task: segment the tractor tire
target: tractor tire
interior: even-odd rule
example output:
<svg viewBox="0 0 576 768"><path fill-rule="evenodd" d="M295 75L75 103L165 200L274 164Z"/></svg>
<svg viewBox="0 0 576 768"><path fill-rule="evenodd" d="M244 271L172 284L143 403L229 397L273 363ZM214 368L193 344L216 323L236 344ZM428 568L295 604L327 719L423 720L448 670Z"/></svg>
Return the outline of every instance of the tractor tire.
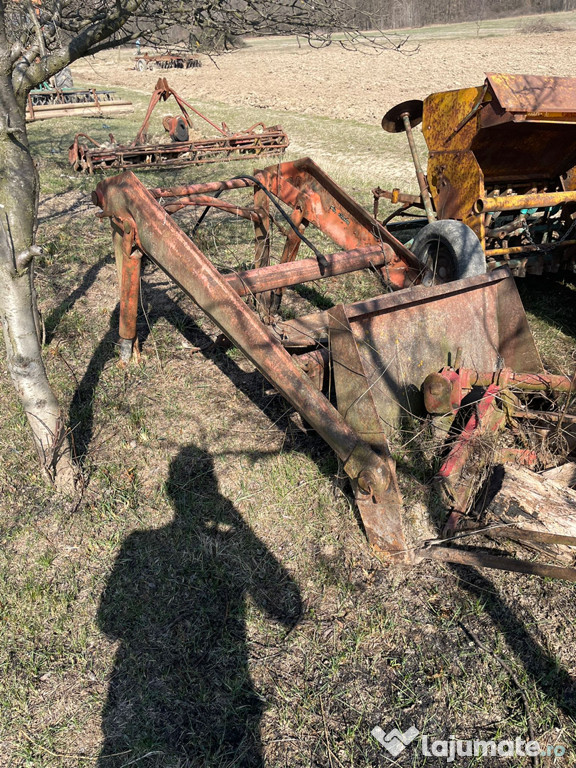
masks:
<svg viewBox="0 0 576 768"><path fill-rule="evenodd" d="M139 72L145 71L147 67L147 62L143 59L138 59L135 66L136 70L141 71Z"/></svg>
<svg viewBox="0 0 576 768"><path fill-rule="evenodd" d="M462 221L447 219L432 222L423 227L415 237L411 249L423 266L421 281L425 286L445 283L486 273L486 258L481 244L475 233Z"/></svg>
<svg viewBox="0 0 576 768"><path fill-rule="evenodd" d="M61 71L57 72L54 77L54 81L56 88L62 89L67 88L73 88L73 80L71 72L69 67L64 67Z"/></svg>

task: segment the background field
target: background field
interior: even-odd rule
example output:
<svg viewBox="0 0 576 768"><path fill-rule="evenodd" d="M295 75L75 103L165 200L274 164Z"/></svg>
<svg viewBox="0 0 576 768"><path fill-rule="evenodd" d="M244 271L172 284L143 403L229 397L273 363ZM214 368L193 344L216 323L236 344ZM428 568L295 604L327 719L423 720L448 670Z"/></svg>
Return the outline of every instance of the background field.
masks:
<svg viewBox="0 0 576 768"><path fill-rule="evenodd" d="M259 752L268 766L419 766L425 762L410 748L394 762L369 734L374 727L406 729L413 725L435 738L527 738L527 715L517 682L527 699L536 734L542 744L567 746L564 760L543 759L543 765L573 765L576 686L574 587L568 584L432 564L408 570L386 570L365 545L337 461L238 353L209 347L215 328L157 271L148 268L143 279L143 309L139 323L142 365L121 370L117 364L117 290L108 223L97 220L89 195L97 180L73 175L64 157L75 131L132 139L143 117L149 94L159 74L207 116L239 129L260 121L282 124L292 140L288 157L310 156L367 207L372 186L397 185L416 191L405 138L382 133L378 122L390 105L440 89L481 84L485 70L574 75L575 14L552 16L567 31L537 35L520 34L522 19L417 31L411 38L411 55L388 51L376 57L334 47L318 51L299 46L295 39L252 41L245 49L184 72L138 73L130 69L133 51L119 51L73 66L76 82L112 86L135 102L136 114L114 120L50 121L29 126L43 184L38 237L46 251L38 266L37 283L47 334L45 355L50 374L65 408L87 480L80 502L65 502L47 490L38 472L27 431L6 374L0 381L0 523L3 531L0 558L0 765L15 768L257 766ZM576 324L572 286L542 280L519 283L546 365L554 370L571 368ZM248 256L251 233L236 223L216 217L204 233L203 246L218 263L239 264ZM430 469L412 447L399 440L395 447L406 505L431 506ZM253 170L252 162L182 171L162 181L224 178ZM467 636L464 625L507 662L517 681ZM308 304L332 297L304 293L291 300ZM348 300L358 286L352 280L337 290ZM503 765L503 760L461 761L458 765ZM160 176L142 176L145 184L158 184Z"/></svg>

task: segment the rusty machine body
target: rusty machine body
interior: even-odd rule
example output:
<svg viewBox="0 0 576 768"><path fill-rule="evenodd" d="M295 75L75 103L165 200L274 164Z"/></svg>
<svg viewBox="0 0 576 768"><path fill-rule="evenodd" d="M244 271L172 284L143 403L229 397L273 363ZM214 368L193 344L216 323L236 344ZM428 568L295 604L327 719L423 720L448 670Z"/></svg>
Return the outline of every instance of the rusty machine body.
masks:
<svg viewBox="0 0 576 768"><path fill-rule="evenodd" d="M413 206L421 208L433 230L443 231L437 220L457 220L463 222L476 234L483 248L489 270L506 264L515 275L574 268L576 251L576 78L490 74L481 86L430 94L424 101L409 101L394 107L382 119L383 128L390 132L406 131L415 165L420 195L405 194L397 190L374 189L376 212L381 196L403 206L395 213L403 214ZM426 174L420 164L411 130L421 122L429 154Z"/></svg>
<svg viewBox="0 0 576 768"><path fill-rule="evenodd" d="M170 51L163 54L150 54L146 52L142 54L137 54L135 60L134 69L141 71L158 68L163 69L185 69L201 67L202 63L199 57L192 54L184 53L177 53Z"/></svg>
<svg viewBox="0 0 576 768"><path fill-rule="evenodd" d="M126 362L134 352L142 256L146 256L176 282L336 452L348 476L369 542L388 561L411 564L430 558L576 580L574 568L508 557L488 551L450 546L439 537L422 536L402 503L389 438L407 416L426 420L425 406L433 416L454 417L470 390L480 391L453 455L447 455L443 481L447 489L458 488L475 431L495 430L504 419L485 415L509 402L508 417L526 408L519 403L534 390L571 393L571 379L547 374L542 368L512 276L505 268L449 282L425 286L426 266L311 161L304 158L224 181L148 189L129 171L99 182L92 199L111 222L115 253L121 277L120 330L121 355ZM377 274L386 292L369 299L284 321L276 314L284 288L365 269ZM253 269L221 273L199 248L194 236L208 209L243 218L254 226L255 257ZM176 223L177 211L203 208L190 238ZM314 227L334 242L334 253L321 249L309 239ZM280 260L271 264L271 231L278 231L284 238ZM530 531L529 536L549 535L556 545L576 545L576 538ZM454 513L459 512L463 500L455 489ZM309 248L310 256L295 260L301 246ZM245 190L250 199L239 202L237 190ZM509 527L499 534L512 537Z"/></svg>
<svg viewBox="0 0 576 768"><path fill-rule="evenodd" d="M85 133L77 133L69 150L69 161L76 171L92 173L112 168L162 169L167 168L175 169L190 165L230 161L248 156L275 155L283 153L289 144L288 137L280 126L267 127L262 123L258 123L245 130L233 132L224 124L218 126L177 94L168 84L165 78L159 78L152 96L143 123L134 140L129 144L119 144L111 133L108 143L100 144ZM148 133L149 123L154 108L161 102L167 101L170 97L174 98L180 110L180 116L167 116L162 120L170 141L166 143L150 143ZM189 133L192 123L189 110L209 124L220 135L213 138L190 140Z"/></svg>

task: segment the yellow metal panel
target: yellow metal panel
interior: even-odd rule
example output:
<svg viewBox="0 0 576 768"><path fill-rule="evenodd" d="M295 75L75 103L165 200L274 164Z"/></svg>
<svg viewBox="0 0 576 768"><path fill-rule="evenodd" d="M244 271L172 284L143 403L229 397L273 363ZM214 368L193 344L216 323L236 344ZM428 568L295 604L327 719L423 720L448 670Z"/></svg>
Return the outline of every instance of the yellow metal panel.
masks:
<svg viewBox="0 0 576 768"><path fill-rule="evenodd" d="M452 218L464 221L476 234L484 246L484 216L476 214L474 210L475 201L484 195L484 179L482 171L471 151L433 153L430 157L428 165L428 182L438 216L442 219Z"/></svg>
<svg viewBox="0 0 576 768"><path fill-rule="evenodd" d="M436 151L457 150L467 149L476 133L477 114L473 115L469 121L456 131L460 123L471 113L472 109L482 93L483 87L478 87L435 93L428 96L424 101L422 129L430 152Z"/></svg>

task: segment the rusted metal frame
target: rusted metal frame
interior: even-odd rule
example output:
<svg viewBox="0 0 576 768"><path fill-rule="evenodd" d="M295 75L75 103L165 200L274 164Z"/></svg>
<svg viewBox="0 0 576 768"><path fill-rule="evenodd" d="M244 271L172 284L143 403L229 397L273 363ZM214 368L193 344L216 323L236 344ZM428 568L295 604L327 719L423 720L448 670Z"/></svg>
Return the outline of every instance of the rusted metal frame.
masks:
<svg viewBox="0 0 576 768"><path fill-rule="evenodd" d="M191 125L191 122L186 111L187 108L194 112L199 117L205 121L221 134L225 137L231 135L226 131L217 125L178 95L167 83L166 78L160 78L156 87L160 85L166 91L175 98L189 125Z"/></svg>
<svg viewBox="0 0 576 768"><path fill-rule="evenodd" d="M295 163L284 163L264 171L257 172L256 177L267 189L293 208L292 219L296 226L307 223L310 219L320 229L349 250L366 243L378 244L381 232L385 233L393 249L384 248L384 243L380 245L388 258L379 269L384 280L398 289L404 282L406 269L405 252L409 255L408 260L420 271L420 262L383 227L374 220L310 160L306 159ZM168 188L157 188L150 191L157 198L162 198L164 206L169 210L177 210L172 201L194 201L198 194L257 185L253 180L239 179L222 182L214 182ZM294 230L288 230L286 243L282 256L282 262L294 259L300 244L300 239ZM305 186L306 176L300 177L302 169L310 176L311 187ZM343 206L345 212L338 212L337 203ZM351 213L356 221L352 221L345 215ZM270 304L270 297L263 297L264 302ZM258 195L258 200L264 200L264 193ZM401 253L399 258L396 250L398 246ZM331 220L327 219L326 214L332 214ZM318 203L322 209L319 214ZM376 236L372 233L378 229Z"/></svg>
<svg viewBox="0 0 576 768"><path fill-rule="evenodd" d="M151 195L157 199L168 200L175 198L186 197L201 194L212 194L218 192L255 186L255 182L251 179L245 178L240 178L221 181L199 183L188 185L169 187L150 188L149 191Z"/></svg>
<svg viewBox="0 0 576 768"><path fill-rule="evenodd" d="M183 198L179 198L177 202L169 202L163 204L164 209L170 213L174 213L186 207L195 207L199 206L216 208L236 216L255 222L260 221L260 214L252 208L237 206L225 200L206 195L197 195L193 197Z"/></svg>
<svg viewBox="0 0 576 768"><path fill-rule="evenodd" d="M263 189L256 187L254 189L254 208L258 210L260 214L259 219L254 221L254 239L255 253L254 264L256 269L267 268L270 263L271 232L270 200ZM255 297L258 303L263 307L265 311L269 311L272 297L269 291Z"/></svg>
<svg viewBox="0 0 576 768"><path fill-rule="evenodd" d="M395 258L389 265L390 269L398 268L392 280L384 269L381 276L390 286L397 289L404 286L406 276L414 281L423 268L417 258L385 228L343 190L308 157L297 161L283 163L258 172L258 177L267 188L281 200L293 208L300 204L304 216L308 221L330 237L339 245L347 250L360 246L382 242L392 246Z"/></svg>
<svg viewBox="0 0 576 768"><path fill-rule="evenodd" d="M530 373L519 372L506 368L491 372L481 372L471 369L459 368L445 368L441 371L429 374L423 382L422 389L426 411L431 414L456 413L460 406L464 392L469 392L474 387L487 387L492 384L498 384L502 389L509 388L527 392L571 393L575 387L575 377L550 374L546 372Z"/></svg>
<svg viewBox="0 0 576 768"><path fill-rule="evenodd" d="M552 207L566 203L576 201L576 191L568 190L567 191L547 193L540 193L521 195L510 195L479 198L474 205L474 209L476 213L483 213L503 211L512 211L527 208L541 208Z"/></svg>
<svg viewBox="0 0 576 768"><path fill-rule="evenodd" d="M382 265L388 256L385 249L370 246L345 252L337 252L326 256L327 266L321 269L316 258L303 259L289 263L279 263L241 272L227 274L223 276L227 283L241 296L245 296L278 288L283 288L365 269L376 268Z"/></svg>
<svg viewBox="0 0 576 768"><path fill-rule="evenodd" d="M151 115L154 109L159 102L162 96L162 91L158 89L158 83L151 97L143 122L132 144L133 145L142 145L144 141L145 132L148 126Z"/></svg>
<svg viewBox="0 0 576 768"><path fill-rule="evenodd" d="M263 145L255 140L250 143L248 139L245 145L230 145L230 138L218 138L198 140L189 142L175 142L171 144L139 145L120 145L112 149L107 149L99 145L94 149L86 149L81 152L83 158L93 166L106 163L106 167L117 167L152 168L158 166L176 168L218 162L241 160L248 154L255 155L259 154L272 155L281 154L288 145L286 135L280 131L270 131L265 138L278 138L283 141ZM130 158L139 158L143 156L148 156L146 160L138 162L131 162ZM187 152L194 153L193 157L185 158ZM202 152L207 155L202 158Z"/></svg>
<svg viewBox="0 0 576 768"><path fill-rule="evenodd" d="M302 241L298 233L301 227L305 228L308 223L303 214L302 208L297 205L294 209L291 218L294 227L289 230L280 260L281 265L292 262L296 259L300 245Z"/></svg>
<svg viewBox="0 0 576 768"><path fill-rule="evenodd" d="M464 541L467 537L479 535L491 539L511 541L526 545L529 549L532 544L539 551L539 545L551 545L555 547L576 547L576 537L564 534L552 533L542 530L518 527L514 525L504 523L500 524L496 523L481 526L463 518L457 521L457 531L451 542ZM556 553L549 550L548 555L554 557Z"/></svg>
<svg viewBox="0 0 576 768"><path fill-rule="evenodd" d="M398 188L394 188L391 192L382 189L378 187L372 190L374 202L373 203L373 216L377 220L379 209L379 202L381 198L389 199L393 204L402 203L401 207L391 213L381 222L384 227L397 216L402 215L408 215L404 213L412 207L417 207L423 209L422 197L401 193Z"/></svg>
<svg viewBox="0 0 576 768"><path fill-rule="evenodd" d="M257 187L254 190L254 209L260 212L258 219L254 219L255 251L255 257L254 264L256 268L265 267L270 264L270 223L271 219L270 214L270 200L263 190Z"/></svg>
<svg viewBox="0 0 576 768"><path fill-rule="evenodd" d="M93 98L94 103L101 113L102 113L102 111L99 99L97 94L96 89L91 89L91 93Z"/></svg>
<svg viewBox="0 0 576 768"><path fill-rule="evenodd" d="M298 204L294 209L291 216L291 220L294 226L288 230L280 261L280 265L285 265L295 261L299 251L302 240L299 233L306 228L308 222L304 217L301 207ZM277 311L282 300L284 285L276 285L273 291L273 297L270 304L271 311ZM316 260L318 272L323 276L327 263L326 257L323 255L321 270L318 258Z"/></svg>
<svg viewBox="0 0 576 768"><path fill-rule="evenodd" d="M576 537L562 534L556 534L538 530L524 529L513 526L501 525L503 526L491 525L487 528L479 529L466 529L466 533L479 533L485 536L530 542L560 545L576 547Z"/></svg>
<svg viewBox="0 0 576 768"><path fill-rule="evenodd" d="M119 331L120 360L125 363L129 362L135 350L137 355L137 319L140 290L140 281L142 253L136 246L137 236L135 223L131 217L124 217L120 219L112 219L117 269L119 277L120 298Z"/></svg>
<svg viewBox="0 0 576 768"><path fill-rule="evenodd" d="M293 359L296 365L303 370L313 383L318 390L322 392L326 377L326 373L329 369L329 351L324 346L304 353L293 355Z"/></svg>
<svg viewBox="0 0 576 768"><path fill-rule="evenodd" d="M191 121L186 109L189 109L195 114L209 124L223 136L229 139L241 141L245 137L253 136L253 132L256 127L268 128L260 122L247 129L233 133L225 129L224 125L220 127L189 103L184 100L176 91L169 86L165 78L160 78L157 83L156 89L160 94L159 98L156 102L161 99L166 101L170 95L174 97L189 126L191 126Z"/></svg>
<svg viewBox="0 0 576 768"><path fill-rule="evenodd" d="M79 133L74 136L73 144L70 146L68 154L69 161L73 166L76 171L82 159L83 161L87 150L79 144L79 139L84 138L90 142L96 147L101 146L92 137L84 133Z"/></svg>
<svg viewBox="0 0 576 768"><path fill-rule="evenodd" d="M422 208L424 207L421 196L419 196L401 192L398 187L390 191L381 189L380 186L372 190L373 197L376 199L385 198L389 200L394 204L401 203L405 203L411 206Z"/></svg>
<svg viewBox="0 0 576 768"><path fill-rule="evenodd" d="M465 287L461 286L461 280L430 287L418 285L401 292L391 293L347 305L346 310L349 321L383 311L391 311L398 307L406 307L427 302L432 298L440 300L444 297L461 295L464 305L469 291L473 291L477 288L499 283L510 278L509 269L502 268L467 279ZM278 332L283 335L285 345L294 347L307 339L313 338L320 343L326 343L328 336L328 322L327 311L322 311L277 324ZM289 340L292 332L294 341Z"/></svg>
<svg viewBox="0 0 576 768"><path fill-rule="evenodd" d="M472 369L460 368L458 372L462 389L468 390L475 386L487 386L495 382L499 384L501 388L511 387L527 392L548 392L569 393L574 390L576 382L574 376L555 375L548 373L523 373L504 368L496 372L479 372Z"/></svg>
<svg viewBox="0 0 576 768"><path fill-rule="evenodd" d="M434 545L426 548L417 550L415 556L417 560L431 559L441 561L476 567L482 567L528 574L543 577L552 578L576 582L576 568L556 566L523 560L516 558L496 555L483 551L471 551Z"/></svg>
<svg viewBox="0 0 576 768"><path fill-rule="evenodd" d="M353 491L369 542L376 548L381 550L398 561L407 561L406 543L402 523L402 501L396 478L395 469L382 423L377 410L360 353L343 305L339 305L328 311L329 323L329 348L338 410L358 435L377 451L386 467L387 483L378 494L382 478L371 469L365 469L352 480ZM348 471L346 463L343 468Z"/></svg>
<svg viewBox="0 0 576 768"><path fill-rule="evenodd" d="M480 401L474 405L475 410L456 440L436 477L453 500L455 509L450 520L455 521L459 513L465 512L470 496L470 490L463 485L458 489L459 477L469 456L473 439L477 439L479 434L488 431L496 431L504 426L505 412L495 408L494 399L509 387L528 392L557 392L570 393L574 386L574 378L543 373L519 373L509 369L502 369L496 372L484 373L462 368L456 370L448 368L438 373L431 374L425 379L422 388L426 410L431 414L456 413L460 407L464 393L471 391L473 387L487 387ZM525 465L534 466L534 457L531 452L507 450L507 454Z"/></svg>
<svg viewBox="0 0 576 768"><path fill-rule="evenodd" d="M207 122L221 134L225 137L229 136L222 128L218 126L180 97L168 84L166 78L159 78L156 85L149 104L143 123L132 145L143 145L145 133L152 113L157 104L162 100L165 101L171 96L173 96L179 107L188 125L192 125L191 120L186 109L187 108L191 110L198 116Z"/></svg>
<svg viewBox="0 0 576 768"><path fill-rule="evenodd" d="M460 407L462 399L462 380L457 370L450 368L446 368L439 372L434 372L428 375L424 381L421 388L426 412L432 415L438 415L447 414L451 412L455 414Z"/></svg>
<svg viewBox="0 0 576 768"><path fill-rule="evenodd" d="M363 441L299 368L271 332L245 304L204 255L185 235L152 196L130 171L100 182L93 194L93 202L102 208L104 216L125 220L131 217L135 221L139 248L182 288L276 388L328 443L342 460L351 479L357 482L361 475L371 477L370 491L376 503L383 500L392 480L393 465L379 457L367 443Z"/></svg>
<svg viewBox="0 0 576 768"><path fill-rule="evenodd" d="M196 56L181 54L175 54L151 55L147 54L136 55L136 61L145 60L148 64L149 62L157 64L162 68L168 68L172 67L177 68L189 68L193 66L195 61L199 61ZM177 67L180 63L181 67Z"/></svg>
<svg viewBox="0 0 576 768"><path fill-rule="evenodd" d="M192 165L196 166L221 162L231 162L243 160L247 156L235 153L224 158L219 154L213 154L207 157L190 159L181 157L179 152L174 152L175 157L171 158L162 153L154 153L154 158L152 162L124 162L124 155L129 154L125 152L121 152L115 156L114 161L104 166L100 166L104 158L96 156L90 156L90 153L86 158L86 162L98 170L102 167L106 169L111 169L115 168L121 170L130 168L151 170L168 168L174 170L186 168ZM279 153L280 155L282 150L277 149L266 153L269 157Z"/></svg>

